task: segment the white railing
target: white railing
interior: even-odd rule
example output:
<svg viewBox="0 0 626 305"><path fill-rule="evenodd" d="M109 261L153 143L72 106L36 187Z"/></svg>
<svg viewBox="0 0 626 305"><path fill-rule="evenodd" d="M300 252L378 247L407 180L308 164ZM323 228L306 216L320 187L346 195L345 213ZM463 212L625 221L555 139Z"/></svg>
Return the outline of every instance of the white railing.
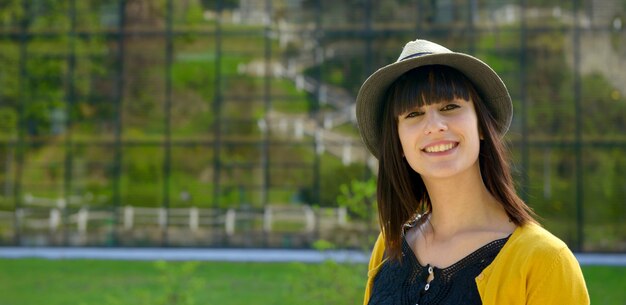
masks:
<svg viewBox="0 0 626 305"><path fill-rule="evenodd" d="M265 207L263 226L263 230L266 232L272 232L273 226L274 223L280 221L292 223L301 223L305 225L303 231L309 233L313 232L315 228L315 214L312 209L308 206L273 205L269 205Z"/></svg>
<svg viewBox="0 0 626 305"><path fill-rule="evenodd" d="M222 228L227 235L234 235L241 223L261 220L263 232L276 232L276 224L283 223L296 224L297 231L304 233L312 233L318 225L322 227L343 226L347 224L347 212L345 208L321 208L314 211L311 207L304 205L268 205L261 209L239 209L232 208L225 210L193 207L187 208L154 208L127 206L120 208L121 226L126 232L151 226L160 228L171 227L187 228L192 231L208 229ZM58 231L63 224L64 210L57 207L47 208L20 208L14 212L0 211L0 223L11 223L16 219L22 228L38 230L47 230L53 233ZM99 221L112 221L116 215L110 210L90 210L86 205L75 211L66 215L66 226L76 226L76 230L80 236L86 236L90 222Z"/></svg>

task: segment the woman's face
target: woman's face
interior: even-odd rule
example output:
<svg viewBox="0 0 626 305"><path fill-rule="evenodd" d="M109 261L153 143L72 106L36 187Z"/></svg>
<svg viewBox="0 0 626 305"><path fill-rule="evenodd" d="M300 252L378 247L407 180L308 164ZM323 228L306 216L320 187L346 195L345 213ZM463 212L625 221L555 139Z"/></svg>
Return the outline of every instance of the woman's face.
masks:
<svg viewBox="0 0 626 305"><path fill-rule="evenodd" d="M459 99L413 108L398 116L398 132L404 156L411 167L425 179L454 177L471 169L479 170L478 159L480 147L480 138L476 113L473 102Z"/></svg>

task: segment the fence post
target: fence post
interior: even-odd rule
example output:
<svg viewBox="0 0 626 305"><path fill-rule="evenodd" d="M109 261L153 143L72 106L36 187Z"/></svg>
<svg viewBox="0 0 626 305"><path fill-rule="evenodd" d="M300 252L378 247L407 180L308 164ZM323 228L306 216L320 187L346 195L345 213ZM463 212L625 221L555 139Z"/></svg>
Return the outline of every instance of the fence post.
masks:
<svg viewBox="0 0 626 305"><path fill-rule="evenodd" d="M300 74L299 73L296 77L295 81L297 90L300 91L302 91L304 88L304 77Z"/></svg>
<svg viewBox="0 0 626 305"><path fill-rule="evenodd" d="M337 212L338 222L339 226L345 226L347 223L347 208L344 206L337 208Z"/></svg>
<svg viewBox="0 0 626 305"><path fill-rule="evenodd" d="M77 217L77 225L78 231L81 237L82 237L86 234L88 222L89 213L87 207L82 207L79 211Z"/></svg>
<svg viewBox="0 0 626 305"><path fill-rule="evenodd" d="M23 223L24 215L25 213L23 208L17 208L15 211L15 217L16 221L15 226L20 229Z"/></svg>
<svg viewBox="0 0 626 305"><path fill-rule="evenodd" d="M333 119L331 117L327 116L325 116L323 120L323 125L325 129L331 129L333 126Z"/></svg>
<svg viewBox="0 0 626 305"><path fill-rule="evenodd" d="M326 86L325 85L321 85L319 88L319 99L321 104L324 105L329 103L328 96L328 90Z"/></svg>
<svg viewBox="0 0 626 305"><path fill-rule="evenodd" d="M134 211L132 206L125 206L124 209L124 228L125 230L129 230L132 229L133 225L133 223Z"/></svg>
<svg viewBox="0 0 626 305"><path fill-rule="evenodd" d="M233 235L235 232L235 225L236 217L235 210L231 208L227 211L225 218L225 229L228 236Z"/></svg>
<svg viewBox="0 0 626 305"><path fill-rule="evenodd" d="M306 205L302 207L304 208L305 222L306 223L305 230L308 234L309 233L313 232L315 228L315 214L311 207Z"/></svg>
<svg viewBox="0 0 626 305"><path fill-rule="evenodd" d="M55 232L57 229L60 223L61 214L58 208L53 208L50 210L49 223L49 227L51 232Z"/></svg>
<svg viewBox="0 0 626 305"><path fill-rule="evenodd" d="M347 165L351 164L352 160L351 161L352 157L351 146L350 144L344 144L342 152L342 161L343 165L347 166Z"/></svg>
<svg viewBox="0 0 626 305"><path fill-rule="evenodd" d="M164 208L162 207L158 209L158 223L160 228L164 228L166 226L167 214L167 210Z"/></svg>
<svg viewBox="0 0 626 305"><path fill-rule="evenodd" d="M303 138L304 132L304 124L302 119L297 119L294 123L294 131L295 137L297 140L301 140Z"/></svg>
<svg viewBox="0 0 626 305"><path fill-rule="evenodd" d="M61 209L65 208L67 204L65 203L67 203L65 199L63 198L58 198L56 201L56 203L57 207Z"/></svg>
<svg viewBox="0 0 626 305"><path fill-rule="evenodd" d="M196 231L198 230L199 224L199 212L197 207L191 207L189 211L190 212L189 215L190 219L189 220L190 229L195 232Z"/></svg>
<svg viewBox="0 0 626 305"><path fill-rule="evenodd" d="M319 129L315 131L315 138L316 148L316 152L318 155L322 155L324 153L325 149L323 139L323 135L324 131Z"/></svg>
<svg viewBox="0 0 626 305"><path fill-rule="evenodd" d="M272 228L272 220L273 222L272 215L272 210L270 206L266 206L265 209L264 213L264 217L263 228L265 232L271 232Z"/></svg>

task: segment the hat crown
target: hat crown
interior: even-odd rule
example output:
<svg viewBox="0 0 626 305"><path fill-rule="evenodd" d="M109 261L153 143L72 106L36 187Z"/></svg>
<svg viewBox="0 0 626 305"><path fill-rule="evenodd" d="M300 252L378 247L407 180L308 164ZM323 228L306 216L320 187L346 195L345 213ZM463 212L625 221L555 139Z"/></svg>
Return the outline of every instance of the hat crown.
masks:
<svg viewBox="0 0 626 305"><path fill-rule="evenodd" d="M406 44L397 60L397 62L410 58L423 55L441 53L452 53L452 51L442 46L426 40L416 39L418 40L411 41Z"/></svg>

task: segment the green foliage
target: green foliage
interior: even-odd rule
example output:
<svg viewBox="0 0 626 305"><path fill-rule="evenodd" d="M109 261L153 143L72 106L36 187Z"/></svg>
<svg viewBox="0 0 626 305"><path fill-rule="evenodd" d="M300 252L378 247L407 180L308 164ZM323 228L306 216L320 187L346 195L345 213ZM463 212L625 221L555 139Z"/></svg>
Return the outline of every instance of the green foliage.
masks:
<svg viewBox="0 0 626 305"><path fill-rule="evenodd" d="M0 3L0 27L5 26L7 27L13 25L17 25L19 21L24 15L24 13L21 0L5 0Z"/></svg>
<svg viewBox="0 0 626 305"><path fill-rule="evenodd" d="M201 2L204 8L208 10L215 10L218 4L220 4L222 9L233 9L238 7L240 3L239 0L201 0Z"/></svg>
<svg viewBox="0 0 626 305"><path fill-rule="evenodd" d="M370 178L364 181L355 179L350 182L350 184L342 184L340 187L340 193L337 199L338 205L347 207L350 212L359 218L368 220L376 208L376 176L371 176Z"/></svg>
<svg viewBox="0 0 626 305"><path fill-rule="evenodd" d="M360 87L361 83L354 80L360 80L365 73L364 72L363 57L353 56L343 58L333 58L329 59L321 66L315 66L310 68L305 71L305 75L315 78L321 77L326 83L347 89L350 92L356 96Z"/></svg>
<svg viewBox="0 0 626 305"><path fill-rule="evenodd" d="M591 74L583 77L582 82L582 100L585 104L583 109L584 117L582 129L584 135L593 138L608 138L620 136L626 134L626 117L622 114L626 113L626 98L620 96L619 91L610 84L607 79L598 74Z"/></svg>
<svg viewBox="0 0 626 305"><path fill-rule="evenodd" d="M205 23L203 15L203 8L201 5L200 0L192 0L188 1L174 1L179 7L176 11L180 12L177 17L177 23L183 24L187 26L193 26Z"/></svg>
<svg viewBox="0 0 626 305"><path fill-rule="evenodd" d="M5 107L0 106L0 137L4 135L10 135L14 133L17 129L17 124L18 116L16 112L13 108Z"/></svg>
<svg viewBox="0 0 626 305"><path fill-rule="evenodd" d="M342 164L338 159L333 156L328 155L324 155L321 170L320 187L321 189L319 206L337 206L337 198L341 191L340 186L360 177L368 175L367 170L363 165L354 163L346 166Z"/></svg>
<svg viewBox="0 0 626 305"><path fill-rule="evenodd" d="M70 24L67 12L69 11L69 2L60 2L53 0L40 0L42 1L33 2L30 7L29 18L33 29L68 29Z"/></svg>
<svg viewBox="0 0 626 305"><path fill-rule="evenodd" d="M317 250L319 251L323 251L335 249L337 247L332 242L322 239L317 239L313 244L312 248Z"/></svg>
<svg viewBox="0 0 626 305"><path fill-rule="evenodd" d="M315 103L314 98L303 91L298 91L292 82L284 79L273 79L271 84L272 86L272 94L278 96L286 96L290 97L287 101L279 100L272 101L272 108L277 111L284 113L309 113Z"/></svg>
<svg viewBox="0 0 626 305"><path fill-rule="evenodd" d="M203 54L190 54L189 55L181 54L172 67L172 84L175 90L189 90L199 94L203 99L210 100L212 99L215 93L214 82L215 84L215 54L211 53Z"/></svg>

